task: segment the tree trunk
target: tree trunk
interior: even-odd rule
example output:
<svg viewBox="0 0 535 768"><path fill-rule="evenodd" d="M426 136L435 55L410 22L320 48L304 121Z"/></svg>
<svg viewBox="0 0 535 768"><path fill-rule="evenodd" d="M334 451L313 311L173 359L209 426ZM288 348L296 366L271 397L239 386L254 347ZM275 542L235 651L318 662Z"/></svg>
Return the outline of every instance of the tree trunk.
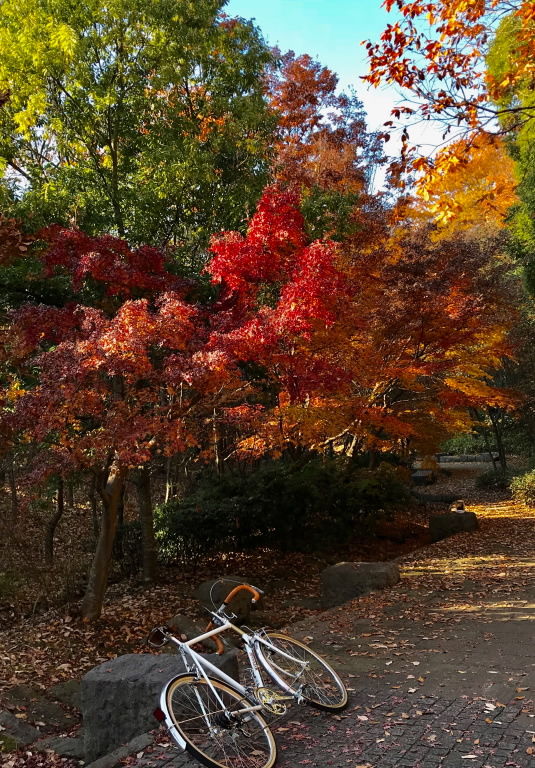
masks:
<svg viewBox="0 0 535 768"><path fill-rule="evenodd" d="M16 481L14 465L14 461L11 460L8 472L10 489L11 497L11 513L13 519L17 516L19 507Z"/></svg>
<svg viewBox="0 0 535 768"><path fill-rule="evenodd" d="M477 420L481 425L481 431L487 452L491 460L494 473L497 474L497 467L496 463L490 443L487 429L483 421L483 417L478 410L474 408L470 408L469 411L473 418Z"/></svg>
<svg viewBox="0 0 535 768"><path fill-rule="evenodd" d="M67 483L64 489L65 502L68 508L72 510L74 507L74 483L71 479L71 481Z"/></svg>
<svg viewBox="0 0 535 768"><path fill-rule="evenodd" d="M497 409L488 406L487 410L492 426L497 448L500 465L503 473L507 473L507 464L505 450L503 443L502 434L500 427L498 413Z"/></svg>
<svg viewBox="0 0 535 768"><path fill-rule="evenodd" d="M109 468L105 482L99 490L102 499L103 509L98 541L90 572L87 586L81 609L81 614L84 621L88 622L99 618L101 611L106 590L114 540L117 528L118 510L125 482L125 473L114 461Z"/></svg>
<svg viewBox="0 0 535 768"><path fill-rule="evenodd" d="M142 540L143 562L142 564L144 581L151 582L155 580L157 568L157 552L154 534L153 514L150 471L149 467L144 467L136 472L134 479L142 534Z"/></svg>
<svg viewBox="0 0 535 768"><path fill-rule="evenodd" d="M379 455L378 451L371 449L370 448L369 455L368 467L370 470L374 470L377 468L379 461Z"/></svg>
<svg viewBox="0 0 535 768"><path fill-rule="evenodd" d="M168 457L166 461L166 477L165 492L164 503L167 503L172 493L172 483L171 478L172 462L171 457Z"/></svg>
<svg viewBox="0 0 535 768"><path fill-rule="evenodd" d="M124 518L125 500L126 484L124 484L120 495L117 507L117 525L114 550L113 555L114 558L120 561L124 560Z"/></svg>
<svg viewBox="0 0 535 768"><path fill-rule="evenodd" d="M54 537L56 529L63 515L65 506L64 499L64 482L61 476L58 481L57 497L56 512L48 523L46 529L44 547L45 563L50 566L53 564L54 554Z"/></svg>
<svg viewBox="0 0 535 768"><path fill-rule="evenodd" d="M221 465L219 447L219 437L217 425L217 413L215 407L213 410L212 429L213 427L213 439L214 457L216 472L218 476L221 476Z"/></svg>
<svg viewBox="0 0 535 768"><path fill-rule="evenodd" d="M89 491L89 498L91 506L94 539L97 541L99 535L100 525L98 510L97 487L97 480L96 476L92 476Z"/></svg>

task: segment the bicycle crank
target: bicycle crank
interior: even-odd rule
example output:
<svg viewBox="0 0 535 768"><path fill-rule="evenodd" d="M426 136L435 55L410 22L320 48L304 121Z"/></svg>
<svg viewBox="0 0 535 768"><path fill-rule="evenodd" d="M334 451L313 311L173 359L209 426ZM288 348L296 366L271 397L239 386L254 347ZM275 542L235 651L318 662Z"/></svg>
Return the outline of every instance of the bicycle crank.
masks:
<svg viewBox="0 0 535 768"><path fill-rule="evenodd" d="M271 714L279 716L284 715L287 709L287 706L284 702L293 698L286 695L265 687L257 687L254 692L257 699L260 703L265 711Z"/></svg>

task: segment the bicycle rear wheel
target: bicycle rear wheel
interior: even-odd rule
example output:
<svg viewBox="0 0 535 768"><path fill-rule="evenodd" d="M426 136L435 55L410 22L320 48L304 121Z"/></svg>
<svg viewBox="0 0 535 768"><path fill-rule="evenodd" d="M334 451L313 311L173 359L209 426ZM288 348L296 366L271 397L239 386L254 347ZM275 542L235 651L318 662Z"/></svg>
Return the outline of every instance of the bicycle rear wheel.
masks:
<svg viewBox="0 0 535 768"><path fill-rule="evenodd" d="M238 714L237 711L252 706L237 690L211 677L210 682L216 694L204 679L197 679L193 674L183 674L168 683L165 695L166 706L174 725L186 743L187 751L204 764L216 768L271 768L276 760L276 748L273 736L263 717L256 710Z"/></svg>
<svg viewBox="0 0 535 768"><path fill-rule="evenodd" d="M318 709L329 711L339 711L345 708L348 702L348 695L344 684L338 675L322 657L303 643L283 634L268 631L263 637L268 644L263 643L261 637L255 644L255 652L263 667L273 680L286 692L301 695L304 702Z"/></svg>

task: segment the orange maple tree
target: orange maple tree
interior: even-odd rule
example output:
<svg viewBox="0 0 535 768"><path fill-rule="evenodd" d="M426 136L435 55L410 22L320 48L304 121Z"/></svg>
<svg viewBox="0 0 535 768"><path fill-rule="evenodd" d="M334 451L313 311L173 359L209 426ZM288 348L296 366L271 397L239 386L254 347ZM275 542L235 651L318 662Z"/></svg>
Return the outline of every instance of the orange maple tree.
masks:
<svg viewBox="0 0 535 768"><path fill-rule="evenodd" d="M267 91L271 107L277 116L278 122L272 169L276 184L280 187L298 190L309 233L314 237L330 237L344 244L365 238L371 239L384 221L384 196L372 190L374 175L385 160L382 153L382 144L377 135L367 130L365 113L362 103L354 92L344 93L337 92L338 78L334 73L307 55L297 56L290 52L281 57L281 65L267 77Z"/></svg>
<svg viewBox="0 0 535 768"><path fill-rule="evenodd" d="M233 355L244 357L243 343L256 361L261 361L266 377L272 382L278 398L249 425L250 433L240 441L240 449L257 455L269 450L279 453L299 444L321 450L330 445L355 451L401 449L409 444L434 448L451 431L468 428L468 408L487 403L511 404L511 394L491 387L488 376L509 352L507 329L512 321L508 288L500 262L494 259L501 243L487 234L454 233L434 243L435 228L423 220L415 207L391 211L390 233L375 243L375 250L328 242L306 245L296 195L278 194L262 202L246 237L231 232L214 242L215 258L210 268L213 275L231 290L235 308L257 302L263 296L274 300L226 340L234 344ZM269 285L284 286L287 266L298 267L300 278L274 295L265 289ZM319 302L312 325L299 306L303 299L313 307ZM310 275L305 266L311 249L322 256ZM279 337L276 330L284 318L285 336ZM291 324L292 313L298 312L299 325ZM250 265L255 264L257 279L252 281Z"/></svg>
<svg viewBox="0 0 535 768"><path fill-rule="evenodd" d="M12 313L10 325L3 329L5 387L0 425L4 439L33 446L33 465L26 480L34 486L47 477L82 470L94 472L103 504L102 525L82 609L85 619L98 618L104 597L121 492L129 472L153 461L159 455L173 455L194 447L206 455L217 449L211 436L216 417L236 432L236 450L255 456L270 451L276 455L297 446L381 451L434 442L458 422L462 408L482 402L505 402L505 395L486 386L485 377L507 351L504 337L507 324L494 274L472 242L433 245L426 229L393 211L390 237L361 249L326 239L310 241L297 192L266 189L244 235L230 231L213 237L207 270L219 291L213 300L201 302L191 299L193 283L173 276L161 251L144 247L132 250L125 242L112 237L90 238L80 232L52 227L41 235L49 244L39 253L44 275L60 275L69 283L74 301L61 306L26 303Z"/></svg>
<svg viewBox="0 0 535 768"><path fill-rule="evenodd" d="M385 0L384 7L390 12L396 11L398 19L386 27L378 43L366 42L370 69L364 80L377 87L383 82L399 85L406 97L404 103L392 110L392 119L385 123L384 139L389 139L391 130L404 123L401 137L401 166L403 170L415 170L422 173L418 183L422 190L430 189L461 163L469 164L493 134L515 133L535 118L535 107L530 101L511 98L515 91L532 92L535 84L535 12L532 0ZM434 156L423 155L410 146L409 126L420 120L430 120L443 126L443 139L455 137L456 141ZM486 68L486 58L496 34L504 20L510 22L508 30L515 38L507 58L500 63L499 76L492 75ZM500 195L487 194L487 199L497 201ZM496 155L496 165L502 155L499 151Z"/></svg>
<svg viewBox="0 0 535 768"><path fill-rule="evenodd" d="M501 93L520 82L535 82L535 9L532 0L386 0L383 4L387 11L397 10L399 18L385 28L379 43L366 42L371 72L363 79L376 86L383 82L392 82L407 90L416 103L393 109L394 117L411 116L419 112L423 118L432 118L444 123L446 130L455 125L464 125L471 129L491 129L496 119L506 113L517 117L513 125L535 118L534 107L520 105L496 106L491 102L499 102ZM485 72L484 62L490 41L500 21L507 16L513 16L517 21L516 55L510 61L499 82Z"/></svg>
<svg viewBox="0 0 535 768"><path fill-rule="evenodd" d="M14 262L27 252L30 244L33 238L22 233L20 227L20 223L13 219L7 218L0 216L0 266L6 266Z"/></svg>

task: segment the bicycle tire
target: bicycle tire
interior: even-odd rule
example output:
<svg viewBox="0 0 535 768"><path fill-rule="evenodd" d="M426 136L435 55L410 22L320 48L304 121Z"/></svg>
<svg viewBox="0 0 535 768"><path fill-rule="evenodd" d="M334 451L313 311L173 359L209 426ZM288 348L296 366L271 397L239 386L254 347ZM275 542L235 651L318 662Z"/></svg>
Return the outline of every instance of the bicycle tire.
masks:
<svg viewBox="0 0 535 768"><path fill-rule="evenodd" d="M301 695L304 702L315 708L326 711L341 711L347 706L348 696L346 688L340 677L332 668L327 661L305 644L281 633L267 632L264 636L268 642L280 650L308 664L306 669L267 647L258 640L254 646L256 654L263 667L278 686L288 693Z"/></svg>
<svg viewBox="0 0 535 768"><path fill-rule="evenodd" d="M272 768L277 756L274 738L264 718L256 711L236 716L231 720L227 718L206 680L191 674L182 674L171 680L165 688L165 700L168 712L174 726L186 743L186 750L199 761L211 768ZM210 677L210 682L221 698L228 713L252 705L239 691L216 679ZM206 710L202 712L201 703Z"/></svg>

